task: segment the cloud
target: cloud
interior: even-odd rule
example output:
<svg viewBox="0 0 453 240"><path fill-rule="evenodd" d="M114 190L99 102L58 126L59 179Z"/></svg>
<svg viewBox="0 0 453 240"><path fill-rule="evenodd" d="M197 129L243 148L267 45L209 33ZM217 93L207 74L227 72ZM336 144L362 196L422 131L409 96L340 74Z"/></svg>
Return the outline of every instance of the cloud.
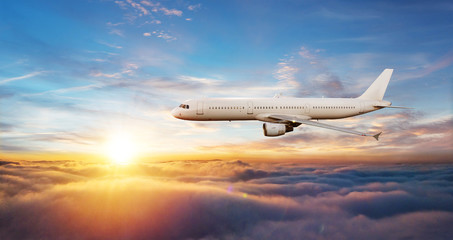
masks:
<svg viewBox="0 0 453 240"><path fill-rule="evenodd" d="M122 30L116 29L112 29L109 33L114 35L118 35L119 36L124 37L124 34ZM114 48L123 48L119 46L120 47L111 46Z"/></svg>
<svg viewBox="0 0 453 240"><path fill-rule="evenodd" d="M375 19L380 17L376 15L371 12L362 12L364 11L362 8L361 12L352 12L353 10L346 8L347 9L342 9L343 7L338 5L335 11L329 10L331 9L323 8L322 9L316 12L314 12L314 14L322 17L325 18L343 21L354 21L359 19L363 21L366 20L370 20Z"/></svg>
<svg viewBox="0 0 453 240"><path fill-rule="evenodd" d="M274 73L274 77L279 80L279 84L289 89L289 91L294 92L291 94L298 97L315 96L320 97L320 95L328 97L350 97L350 95L344 92L343 82L337 75L333 74L324 58L320 56L322 49L310 49L305 46L301 46L298 50L293 53L286 55L280 61L277 65L277 69Z"/></svg>
<svg viewBox="0 0 453 240"><path fill-rule="evenodd" d="M4 122L0 122L0 132L11 132L11 129L12 131L15 127L15 125L13 124L8 123Z"/></svg>
<svg viewBox="0 0 453 240"><path fill-rule="evenodd" d="M26 79L34 77L42 74L46 72L44 71L36 71L22 76L14 77L1 80L0 81L0 85L2 85L11 82Z"/></svg>
<svg viewBox="0 0 453 240"><path fill-rule="evenodd" d="M122 49L122 46L121 46L114 44L108 43L103 41L99 41L97 42L103 45L107 46L111 48L118 49ZM122 32L121 34L117 34L120 35L122 36Z"/></svg>
<svg viewBox="0 0 453 240"><path fill-rule="evenodd" d="M0 99L4 99L12 97L17 94L17 92L14 88L2 87L0 90Z"/></svg>
<svg viewBox="0 0 453 240"><path fill-rule="evenodd" d="M288 153L302 156L300 158L309 159L316 156L329 155L335 155L342 159L360 159L362 155L367 159L379 159L384 156L389 160L400 159L405 162L409 159L416 160L430 159L434 161L445 159L445 156L452 153L451 148L453 137L453 131L451 127L453 123L453 116L448 116L443 120L433 119L425 119L424 115L418 112L410 111L393 112L381 110L381 112L348 119L339 119L332 122L327 120L321 121L333 125L370 133L384 132L378 142L372 138L356 136L326 129L302 125L283 137L259 139L261 140L217 144L213 143L199 145L198 150L202 151L227 153L231 152L238 153L247 152L247 149L255 149L251 156L260 156L265 155L282 156ZM405 155L411 155L406 159L401 159ZM409 154L417 152L418 156ZM373 156L368 153L374 151Z"/></svg>
<svg viewBox="0 0 453 240"><path fill-rule="evenodd" d="M189 9L187 10L194 11L198 9L201 8L201 4L199 3L200 4L189 5L187 8Z"/></svg>
<svg viewBox="0 0 453 240"><path fill-rule="evenodd" d="M302 58L309 59L315 59L315 57L311 51L309 50L304 46L302 46L299 51L298 53Z"/></svg>
<svg viewBox="0 0 453 240"><path fill-rule="evenodd" d="M327 95L333 97L341 97L341 94L344 89L343 85L339 78L340 77L335 76L330 73L322 73L318 75L313 79L313 83L316 89L318 89L325 95Z"/></svg>
<svg viewBox="0 0 453 240"><path fill-rule="evenodd" d="M451 234L447 222L453 219L452 213L440 212L417 212L398 216L382 220L375 220L360 216L346 218L336 215L330 217L314 217L310 219L299 220L285 223L271 221L258 225L253 229L247 232L248 238L253 239L278 238L279 239L298 239L302 236L307 239L370 239L374 240L383 239L402 239L406 238L423 239L429 238L434 239L448 239L448 234Z"/></svg>
<svg viewBox="0 0 453 240"><path fill-rule="evenodd" d="M433 62L425 65L420 68L416 68L409 72L402 74L399 78L399 80L404 80L420 78L430 75L432 73L450 66L453 64L453 59L452 52L450 52Z"/></svg>
<svg viewBox="0 0 453 240"><path fill-rule="evenodd" d="M281 160L273 163L257 161L253 162L212 160L208 161L176 161L143 163L122 167L92 162L68 161L0 161L0 235L5 239L26 238L67 239L84 238L88 239L103 238L214 239L235 239L239 238L256 239L298 239L301 235L310 238L330 238L362 239L366 236L376 239L387 239L397 236L409 238L439 238L453 233L449 226L453 218L451 187L453 170L451 165L432 164L416 165L351 165L311 164Z"/></svg>
<svg viewBox="0 0 453 240"><path fill-rule="evenodd" d="M179 79L181 79L183 81L199 83L206 85L218 85L222 83L223 81L215 79L209 78L202 78L190 76L180 76Z"/></svg>
<svg viewBox="0 0 453 240"><path fill-rule="evenodd" d="M148 15L149 13L149 11L140 4L135 2L132 0L126 0L132 7L140 12L144 15Z"/></svg>
<svg viewBox="0 0 453 240"><path fill-rule="evenodd" d="M375 36L361 36L359 37L340 38L321 40L320 42L326 43L335 42L355 42L360 43L375 42L381 39Z"/></svg>
<svg viewBox="0 0 453 240"><path fill-rule="evenodd" d="M162 11L165 15L171 15L180 16L178 17L182 16L183 12L180 10L172 9L168 9L164 7L163 7L158 10Z"/></svg>
<svg viewBox="0 0 453 240"><path fill-rule="evenodd" d="M127 5L125 2L121 1L115 1L115 2L120 8L125 9L126 9Z"/></svg>
<svg viewBox="0 0 453 240"><path fill-rule="evenodd" d="M99 71L92 71L90 74L91 76L96 77L111 78L115 79L119 79L125 76L133 76L135 72L139 67L138 65L131 63L126 63L122 68L120 72L110 73L111 74L105 73L103 73Z"/></svg>
<svg viewBox="0 0 453 240"><path fill-rule="evenodd" d="M151 14L151 12L156 12L154 13L160 12L164 14L165 15L169 15L182 16L183 12L181 10L173 9L169 9L162 5L160 2L154 3L150 1L145 1L147 0L140 1L140 3L132 0L126 0L126 1L133 9L139 13L138 17L146 16ZM127 4L124 2L118 1L114 2L124 10L127 10ZM147 7L151 7L150 11Z"/></svg>
<svg viewBox="0 0 453 240"><path fill-rule="evenodd" d="M296 80L295 74L300 70L298 68L292 65L294 58L290 57L291 58L281 59L282 60L278 63L278 67L277 69L274 73L274 77L278 80L279 80L279 84L283 86L284 87L296 88L300 86L300 85Z"/></svg>
<svg viewBox="0 0 453 240"><path fill-rule="evenodd" d="M147 32L143 34L143 35L147 37L154 36L158 38L160 38L166 40L168 42L172 41L177 40L177 38L169 34L169 33L162 30L158 30L151 32Z"/></svg>

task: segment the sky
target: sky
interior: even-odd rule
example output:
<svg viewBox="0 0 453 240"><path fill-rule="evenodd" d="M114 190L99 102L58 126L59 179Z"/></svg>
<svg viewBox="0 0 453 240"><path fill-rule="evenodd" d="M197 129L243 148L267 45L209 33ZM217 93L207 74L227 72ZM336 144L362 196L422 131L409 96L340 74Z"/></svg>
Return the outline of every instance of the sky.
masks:
<svg viewBox="0 0 453 240"><path fill-rule="evenodd" d="M452 236L453 206L453 3L446 1L217 1L80 0L76 1L2 0L0 4L0 239L302 239L448 239ZM323 121L329 124L375 134L383 132L378 140L303 125L282 137L268 138L263 135L261 122L190 122L173 118L169 112L185 100L203 97L271 97L280 93L284 97L358 97L386 67L395 70L384 98L397 106L406 106L414 109L385 109L352 118Z"/></svg>
<svg viewBox="0 0 453 240"><path fill-rule="evenodd" d="M453 73L453 5L448 1L397 1L362 2L356 1L143 1L136 0L43 1L2 1L0 8L0 109L1 153L3 158L70 156L81 155L104 156L103 145L115 136L123 136L133 142L138 156L148 159L192 156L205 159L220 158L298 158L348 155L352 158L392 156L401 159L420 155L440 160L453 153L452 77ZM413 111L388 109L352 118L327 122L331 124L374 133L383 132L380 142L307 126L298 127L295 132L276 138L264 138L260 122L191 122L174 119L170 114L171 109L188 99L204 97L272 97L277 93L290 97L355 97L360 95L386 67L395 69L385 97L395 105L413 107Z"/></svg>

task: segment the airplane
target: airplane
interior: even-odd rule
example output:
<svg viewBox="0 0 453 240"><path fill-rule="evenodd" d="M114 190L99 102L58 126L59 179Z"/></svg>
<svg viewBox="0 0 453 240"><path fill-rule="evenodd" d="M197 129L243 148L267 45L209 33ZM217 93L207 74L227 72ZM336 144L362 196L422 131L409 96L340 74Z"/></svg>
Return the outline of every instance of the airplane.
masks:
<svg viewBox="0 0 453 240"><path fill-rule="evenodd" d="M277 96L273 98L207 98L188 100L172 110L171 114L176 118L184 120L201 121L225 121L248 120L256 120L263 121L263 131L265 136L270 137L280 136L292 131L302 124L329 129L362 136L370 136L378 140L382 132L375 134L369 134L349 129L321 123L317 120L330 119L341 119L359 115L385 108L398 108L409 109L405 107L393 106L391 102L383 100L384 95L394 69L385 69L379 76L362 95L356 98L289 98Z"/></svg>

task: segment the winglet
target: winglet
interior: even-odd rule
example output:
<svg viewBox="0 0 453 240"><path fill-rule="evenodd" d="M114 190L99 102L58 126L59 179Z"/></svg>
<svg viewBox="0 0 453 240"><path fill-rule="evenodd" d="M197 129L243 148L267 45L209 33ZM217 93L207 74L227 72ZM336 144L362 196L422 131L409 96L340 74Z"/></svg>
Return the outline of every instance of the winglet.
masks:
<svg viewBox="0 0 453 240"><path fill-rule="evenodd" d="M380 136L382 132L379 133L375 135L372 136L378 141L379 140L379 136Z"/></svg>

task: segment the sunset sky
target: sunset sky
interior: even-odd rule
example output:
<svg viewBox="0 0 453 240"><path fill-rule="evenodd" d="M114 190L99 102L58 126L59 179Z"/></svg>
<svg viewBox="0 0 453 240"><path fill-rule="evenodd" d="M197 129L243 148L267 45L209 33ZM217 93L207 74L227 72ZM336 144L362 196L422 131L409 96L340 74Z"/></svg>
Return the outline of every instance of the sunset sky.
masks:
<svg viewBox="0 0 453 240"><path fill-rule="evenodd" d="M49 0L1 0L0 5L0 239L450 239L453 234L453 5L450 1L315 1L310 0L278 1L214 1L83 0L71 1ZM397 106L406 106L414 109L385 109L353 118L325 121L329 124L371 133L383 132L379 140L303 125L284 136L269 139L263 135L261 122L192 122L174 119L169 112L187 99L206 97L273 97L277 92L287 97L355 97L360 95L386 67L395 70L384 98Z"/></svg>
<svg viewBox="0 0 453 240"><path fill-rule="evenodd" d="M134 142L138 156L148 159L175 156L183 157L191 155L210 159L217 157L238 158L242 157L301 158L308 156L374 156L389 155L400 158L432 154L445 156L453 153L452 148L453 8L448 0L425 5L425 1L364 3L360 1L336 2L298 1L173 1L94 1L2 1L0 7L0 42L1 150L3 157L44 154L48 157L69 154L105 155L103 146L114 136L125 136ZM264 138L260 122L188 122L175 119L168 113L184 100L202 97L271 97L278 93L292 97L356 97L366 89L384 68L395 68L394 74L384 97L395 105L413 107L414 110L385 109L374 113L329 123L372 133L383 132L380 141L307 126L300 127L294 132L278 138Z"/></svg>

